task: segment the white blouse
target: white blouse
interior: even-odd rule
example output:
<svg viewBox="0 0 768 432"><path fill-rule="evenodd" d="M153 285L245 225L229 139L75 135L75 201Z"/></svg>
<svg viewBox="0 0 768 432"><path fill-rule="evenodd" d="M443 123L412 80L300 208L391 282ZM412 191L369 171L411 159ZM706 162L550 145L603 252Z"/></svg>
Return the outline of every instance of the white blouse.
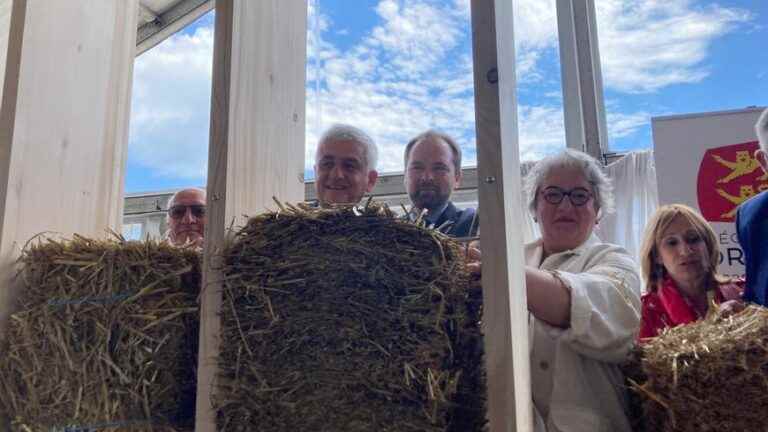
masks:
<svg viewBox="0 0 768 432"><path fill-rule="evenodd" d="M531 372L533 403L538 414L536 430L550 432L632 432L625 413L626 397L623 378L618 366L625 358L634 341L640 322L640 279L636 264L632 258L622 247L603 243L593 234L585 243L575 249L554 254L542 261L543 249L541 239L525 246L526 265L544 270L555 271L571 292L571 322L569 328L556 328L530 315Z"/></svg>

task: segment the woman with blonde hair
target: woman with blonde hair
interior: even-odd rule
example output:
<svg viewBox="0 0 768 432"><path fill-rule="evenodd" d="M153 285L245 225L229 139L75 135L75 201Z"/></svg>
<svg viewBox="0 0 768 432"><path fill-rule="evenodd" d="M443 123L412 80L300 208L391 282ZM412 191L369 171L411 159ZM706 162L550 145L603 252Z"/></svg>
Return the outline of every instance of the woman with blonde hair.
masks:
<svg viewBox="0 0 768 432"><path fill-rule="evenodd" d="M658 335L663 329L693 322L705 316L713 302L721 305L721 309L730 311L742 308L741 297L744 285L743 279L728 278L717 273L717 266L720 257L715 233L708 223L692 208L679 204L661 206L653 216L646 228L640 255L642 274L647 292L642 297L642 311L640 331L638 336L640 340Z"/></svg>

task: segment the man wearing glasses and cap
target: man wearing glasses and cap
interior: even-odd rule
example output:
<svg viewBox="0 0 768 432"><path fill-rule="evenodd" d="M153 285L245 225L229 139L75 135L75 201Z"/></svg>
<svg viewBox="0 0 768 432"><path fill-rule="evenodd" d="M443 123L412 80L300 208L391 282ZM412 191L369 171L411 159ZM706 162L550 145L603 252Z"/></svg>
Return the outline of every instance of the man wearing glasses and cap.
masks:
<svg viewBox="0 0 768 432"><path fill-rule="evenodd" d="M168 241L175 246L181 246L190 245L194 247L202 248L206 218L206 194L204 190L196 188L186 188L175 193L169 202L166 220L168 228L166 235Z"/></svg>

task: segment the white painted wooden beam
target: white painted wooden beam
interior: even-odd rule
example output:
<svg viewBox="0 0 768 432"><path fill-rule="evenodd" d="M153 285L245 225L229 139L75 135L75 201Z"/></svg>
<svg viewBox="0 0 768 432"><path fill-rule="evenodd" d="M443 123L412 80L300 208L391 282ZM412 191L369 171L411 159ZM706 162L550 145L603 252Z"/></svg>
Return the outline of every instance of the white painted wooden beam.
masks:
<svg viewBox="0 0 768 432"><path fill-rule="evenodd" d="M557 0L557 9L564 110L567 147L586 152L599 160L609 150L598 39L594 0Z"/></svg>
<svg viewBox="0 0 768 432"><path fill-rule="evenodd" d="M512 0L471 0L474 67L476 132L477 137L479 209L483 255L482 274L484 309L485 352L488 378L488 415L491 432L532 431L532 409L528 331L528 316L524 274L522 219L521 184L520 179Z"/></svg>
<svg viewBox="0 0 768 432"><path fill-rule="evenodd" d="M205 236L203 290L201 301L201 325L196 432L215 432L215 413L210 402L217 371L216 360L219 350L221 278L216 265L216 254L223 247L227 234L225 230L233 221L239 226L245 222L241 215L254 215L274 206L272 196L288 202L301 202L304 196L303 173L304 165L305 111L306 16L307 0L217 0L216 7L213 83L207 193L209 210Z"/></svg>

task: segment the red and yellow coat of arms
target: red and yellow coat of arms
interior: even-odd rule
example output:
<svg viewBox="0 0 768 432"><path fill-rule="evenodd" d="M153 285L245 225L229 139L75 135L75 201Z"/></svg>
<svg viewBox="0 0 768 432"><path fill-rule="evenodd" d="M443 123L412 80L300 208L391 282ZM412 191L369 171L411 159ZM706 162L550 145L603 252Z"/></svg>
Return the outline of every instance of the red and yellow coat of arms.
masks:
<svg viewBox="0 0 768 432"><path fill-rule="evenodd" d="M756 194L768 188L768 174L764 173L753 155L758 148L758 141L724 146L707 150L702 160L699 168L697 188L697 195L699 207L705 219L711 222L733 222L739 205Z"/></svg>

